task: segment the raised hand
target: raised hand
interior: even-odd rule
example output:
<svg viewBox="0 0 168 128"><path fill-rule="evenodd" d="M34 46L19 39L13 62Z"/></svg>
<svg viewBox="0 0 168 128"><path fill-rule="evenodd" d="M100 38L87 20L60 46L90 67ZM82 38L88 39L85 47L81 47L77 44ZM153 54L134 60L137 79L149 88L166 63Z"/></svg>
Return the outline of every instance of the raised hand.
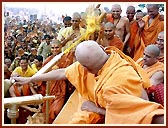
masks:
<svg viewBox="0 0 168 128"><path fill-rule="evenodd" d="M144 28L145 24L145 22L141 19L137 21L139 28L142 28L140 29Z"/></svg>
<svg viewBox="0 0 168 128"><path fill-rule="evenodd" d="M97 4L96 8L99 8L101 5L102 4Z"/></svg>
<svg viewBox="0 0 168 128"><path fill-rule="evenodd" d="M77 34L74 33L72 34L67 38L70 40L75 40L73 39L77 38Z"/></svg>

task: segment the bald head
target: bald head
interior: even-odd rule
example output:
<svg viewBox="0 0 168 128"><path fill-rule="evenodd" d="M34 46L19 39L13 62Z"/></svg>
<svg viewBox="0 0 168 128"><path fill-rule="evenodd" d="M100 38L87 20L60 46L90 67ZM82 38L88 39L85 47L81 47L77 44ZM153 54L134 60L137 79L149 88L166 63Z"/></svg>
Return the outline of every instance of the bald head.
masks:
<svg viewBox="0 0 168 128"><path fill-rule="evenodd" d="M136 15L136 20L140 20L141 19L145 16L144 12L137 12Z"/></svg>
<svg viewBox="0 0 168 128"><path fill-rule="evenodd" d="M164 37L164 31L161 32L157 35L162 36Z"/></svg>
<svg viewBox="0 0 168 128"><path fill-rule="evenodd" d="M61 46L61 42L59 40L55 39L53 40L52 40L50 44L52 45L55 44L59 46L60 44Z"/></svg>
<svg viewBox="0 0 168 128"><path fill-rule="evenodd" d="M106 22L108 23L105 23L104 27L106 27L115 28L114 24L110 22Z"/></svg>
<svg viewBox="0 0 168 128"><path fill-rule="evenodd" d="M98 58L103 55L104 55L104 51L103 50L99 45L98 43L92 40L87 40L89 41L84 41L78 45L76 49L75 54L76 57L79 62L83 62L84 60L88 60L88 62L94 60L98 57Z"/></svg>
<svg viewBox="0 0 168 128"><path fill-rule="evenodd" d="M104 26L104 38L108 40L112 40L114 38L115 32L115 27L113 23L109 22L107 22ZM102 45L106 47L107 46L109 46L104 44L106 43L102 44Z"/></svg>
<svg viewBox="0 0 168 128"><path fill-rule="evenodd" d="M121 6L117 4L113 4L115 5L112 5L112 7L111 11L113 19L120 19L121 13L122 13Z"/></svg>
<svg viewBox="0 0 168 128"><path fill-rule="evenodd" d="M112 9L117 8L121 9L121 6L118 4L114 4L113 6L112 4Z"/></svg>
<svg viewBox="0 0 168 128"><path fill-rule="evenodd" d="M159 57L160 53L160 49L158 48L159 47L153 44L152 45L148 45L145 49L145 51L147 51L151 53L151 55L152 53L154 57Z"/></svg>
<svg viewBox="0 0 168 128"><path fill-rule="evenodd" d="M146 8L154 8L159 9L159 4L148 4L147 3Z"/></svg>
<svg viewBox="0 0 168 128"><path fill-rule="evenodd" d="M72 16L73 19L81 19L81 16L78 12L74 12Z"/></svg>
<svg viewBox="0 0 168 128"><path fill-rule="evenodd" d="M76 58L79 63L88 69L89 69L89 71L93 73L97 73L100 68L102 68L102 67L108 58L108 56L99 45L98 43L92 40L87 40L89 41L84 41L77 46L75 53Z"/></svg>
<svg viewBox="0 0 168 128"><path fill-rule="evenodd" d="M127 9L127 11L131 11L130 10L135 12L135 7L133 6L128 6Z"/></svg>
<svg viewBox="0 0 168 128"><path fill-rule="evenodd" d="M147 7L147 12L150 18L154 19L159 13L159 5L157 4L147 4L146 9Z"/></svg>

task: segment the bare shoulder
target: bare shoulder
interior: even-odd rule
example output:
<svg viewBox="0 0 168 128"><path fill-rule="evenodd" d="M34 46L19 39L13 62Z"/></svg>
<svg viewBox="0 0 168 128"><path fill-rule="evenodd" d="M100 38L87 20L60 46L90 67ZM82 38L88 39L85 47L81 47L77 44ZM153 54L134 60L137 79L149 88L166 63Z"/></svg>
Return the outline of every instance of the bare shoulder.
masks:
<svg viewBox="0 0 168 128"><path fill-rule="evenodd" d="M151 83L152 85L156 85L160 83L163 83L164 81L164 72L162 71L157 71L157 72L153 74L151 78L150 77Z"/></svg>
<svg viewBox="0 0 168 128"><path fill-rule="evenodd" d="M126 17L121 17L121 20L125 22L129 22L129 19Z"/></svg>
<svg viewBox="0 0 168 128"><path fill-rule="evenodd" d="M114 36L115 38L119 38L119 36L115 34Z"/></svg>
<svg viewBox="0 0 168 128"><path fill-rule="evenodd" d="M152 77L163 78L164 76L164 75L163 71L158 71L152 75Z"/></svg>

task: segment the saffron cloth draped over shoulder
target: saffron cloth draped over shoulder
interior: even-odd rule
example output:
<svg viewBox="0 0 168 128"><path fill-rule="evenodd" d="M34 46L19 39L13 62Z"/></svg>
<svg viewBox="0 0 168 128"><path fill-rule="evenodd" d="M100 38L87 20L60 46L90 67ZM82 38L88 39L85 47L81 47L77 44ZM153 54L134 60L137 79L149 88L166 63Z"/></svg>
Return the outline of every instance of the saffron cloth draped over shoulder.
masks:
<svg viewBox="0 0 168 128"><path fill-rule="evenodd" d="M114 47L109 47L107 50L108 53L110 53L110 57L104 65L99 71L97 75L91 74L78 62L73 63L72 65L66 68L66 76L69 81L75 86L77 90L84 99L92 101L99 107L106 109L105 122L107 124L138 124L145 123L150 124L154 115L161 115L164 113L163 106L159 104L151 102L145 100L140 98L142 94L142 87L146 88L150 87L150 82L148 77L144 70L129 57L123 54L121 51ZM71 124L75 119L75 123L80 123L88 118L88 111L78 111L72 119ZM87 121L92 124L92 122Z"/></svg>

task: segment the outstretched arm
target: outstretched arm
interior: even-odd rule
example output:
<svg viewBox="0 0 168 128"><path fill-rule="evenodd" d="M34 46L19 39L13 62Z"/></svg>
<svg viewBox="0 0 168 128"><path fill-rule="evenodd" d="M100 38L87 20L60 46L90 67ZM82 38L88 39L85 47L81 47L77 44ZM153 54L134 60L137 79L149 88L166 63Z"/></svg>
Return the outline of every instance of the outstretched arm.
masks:
<svg viewBox="0 0 168 128"><path fill-rule="evenodd" d="M45 81L60 80L64 80L66 79L65 70L66 69L56 69L58 70L53 70L47 73L42 74L38 75L35 75L31 77L15 77L11 78L14 79L17 85L18 84L26 84L30 82Z"/></svg>

